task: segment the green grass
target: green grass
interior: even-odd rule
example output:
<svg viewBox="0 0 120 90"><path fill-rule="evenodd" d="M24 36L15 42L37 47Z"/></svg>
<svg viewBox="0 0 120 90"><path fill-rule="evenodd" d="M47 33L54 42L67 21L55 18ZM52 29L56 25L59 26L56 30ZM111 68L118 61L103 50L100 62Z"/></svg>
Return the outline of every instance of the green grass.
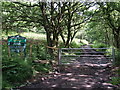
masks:
<svg viewBox="0 0 120 90"><path fill-rule="evenodd" d="M22 32L24 33L20 33L20 35L27 38L27 39L40 40L46 40L46 35L41 33L27 32ZM2 35L3 39L7 39L8 36L12 36L17 35L19 34L15 32L10 32L7 36L3 31Z"/></svg>
<svg viewBox="0 0 120 90"><path fill-rule="evenodd" d="M23 36L29 39L42 40L46 40L46 35L44 34L39 34L31 32L27 33L25 32L20 35Z"/></svg>
<svg viewBox="0 0 120 90"><path fill-rule="evenodd" d="M46 34L40 33L28 32L24 32L19 34L24 37L25 37L29 40L35 40L46 41ZM76 43L78 45L85 45L86 43L86 45L90 43L84 39L82 39L74 38L72 42L72 43ZM13 32L8 33L8 35L5 34L5 32L2 33L2 38L5 39L7 39L8 36L13 36L18 34L19 33ZM59 38L59 43L63 41L61 40L63 39ZM76 46L73 48L78 48Z"/></svg>

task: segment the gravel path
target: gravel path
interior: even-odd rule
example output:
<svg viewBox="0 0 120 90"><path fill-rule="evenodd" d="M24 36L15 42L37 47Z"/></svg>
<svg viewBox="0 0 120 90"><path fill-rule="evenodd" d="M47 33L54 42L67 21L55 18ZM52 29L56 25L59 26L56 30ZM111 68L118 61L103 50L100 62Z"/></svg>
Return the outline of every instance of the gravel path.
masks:
<svg viewBox="0 0 120 90"><path fill-rule="evenodd" d="M67 90L65 89L72 90L104 90L118 90L116 86L114 86L107 81L109 81L111 76L112 76L111 71L112 67L110 63L106 61L102 62L100 60L102 59L98 59L98 61L93 60L95 59L90 59L90 57L85 57L87 58L77 58L76 62L73 63L69 65L65 66L60 66L59 68L59 72L49 74L49 75L42 77L41 77L35 82L31 84L29 84L23 87L21 87L21 90L24 89L41 90L63 90L61 89ZM89 52L88 50L87 52Z"/></svg>

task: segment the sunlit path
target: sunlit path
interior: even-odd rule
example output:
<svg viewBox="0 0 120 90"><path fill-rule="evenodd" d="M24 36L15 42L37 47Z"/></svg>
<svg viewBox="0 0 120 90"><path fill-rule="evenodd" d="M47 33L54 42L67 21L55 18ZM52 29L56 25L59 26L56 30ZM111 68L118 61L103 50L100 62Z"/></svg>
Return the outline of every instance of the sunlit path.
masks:
<svg viewBox="0 0 120 90"><path fill-rule="evenodd" d="M108 83L112 74L111 73L112 65L111 63L107 61L103 55L100 55L106 60L102 61L101 61L102 59L98 57L95 58L99 58L97 60L91 59L93 57L89 57L81 58L82 57L77 58L77 60L69 65L65 66L65 65L59 67L59 72L50 74L48 76L40 78L40 79L33 83L26 86L22 87L23 89L28 88L33 88L52 89L63 89L67 88L71 89L86 90L117 90L117 87L112 85L113 84ZM88 52L90 51L85 51Z"/></svg>
<svg viewBox="0 0 120 90"><path fill-rule="evenodd" d="M87 66L83 65L84 66L80 65L75 65L77 66L68 66L60 69L60 73L56 73L52 74L47 77L43 79L44 78L40 78L42 79L30 85L23 87L26 88L73 88L83 90L83 89L86 90L117 90L116 87L109 83L107 83L109 80L110 74L111 76L110 70L111 68L110 67L93 65L94 66L85 65Z"/></svg>

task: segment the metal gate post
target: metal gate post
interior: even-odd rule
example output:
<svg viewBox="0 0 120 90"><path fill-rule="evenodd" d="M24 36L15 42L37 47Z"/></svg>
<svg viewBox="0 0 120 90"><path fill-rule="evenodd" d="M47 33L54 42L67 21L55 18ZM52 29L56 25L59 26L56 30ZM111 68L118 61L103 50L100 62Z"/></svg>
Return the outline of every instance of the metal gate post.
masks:
<svg viewBox="0 0 120 90"><path fill-rule="evenodd" d="M61 53L62 49L60 47L58 50L58 65L62 64L61 63Z"/></svg>
<svg viewBox="0 0 120 90"><path fill-rule="evenodd" d="M112 51L113 63L115 62L115 50L116 49L112 48Z"/></svg>

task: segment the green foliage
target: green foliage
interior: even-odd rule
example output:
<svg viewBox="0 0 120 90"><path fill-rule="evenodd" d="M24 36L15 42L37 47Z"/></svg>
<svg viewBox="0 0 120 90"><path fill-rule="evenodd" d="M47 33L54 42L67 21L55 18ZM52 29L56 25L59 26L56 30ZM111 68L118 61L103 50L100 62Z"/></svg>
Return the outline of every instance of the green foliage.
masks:
<svg viewBox="0 0 120 90"><path fill-rule="evenodd" d="M3 79L4 83L3 81L3 87L6 87L8 85L17 86L15 85L20 85L20 83L24 82L28 79L32 77L33 72L32 71L32 65L27 61L16 58L16 60L13 60L3 61L3 68L2 66L3 70Z"/></svg>
<svg viewBox="0 0 120 90"><path fill-rule="evenodd" d="M89 10L90 7L92 7L92 3L88 4L84 2L78 3L80 2L72 2L62 3L56 4L56 2L42 3L36 3L35 7L30 4L32 3L20 2L2 2L2 6L3 22L3 31L5 31L7 35L9 31L13 31L21 33L22 32L28 31L35 32L44 32L44 29L47 33L47 37L51 38L47 40L47 44L49 43L53 44L50 46L57 46L57 43L52 43L54 42L58 42L55 40L58 40L59 36L61 36L63 41L65 42L66 46L70 44L70 43L74 38L78 31L82 26L82 24L89 20L88 16L91 17L92 17L94 12L90 11ZM55 36L52 39L51 37ZM46 15L43 13L47 13ZM55 8L58 7L58 9ZM50 18L45 18L48 17ZM52 27L50 26L53 25ZM57 7L54 7L55 6Z"/></svg>
<svg viewBox="0 0 120 90"><path fill-rule="evenodd" d="M64 48L65 46L63 42L59 42L59 44L58 48Z"/></svg>
<svg viewBox="0 0 120 90"><path fill-rule="evenodd" d="M34 69L39 72L48 73L50 71L51 67L51 65L49 64L43 64L37 63L39 64L34 64Z"/></svg>
<svg viewBox="0 0 120 90"><path fill-rule="evenodd" d="M110 83L114 84L112 85L116 85L120 84L120 77L112 77Z"/></svg>
<svg viewBox="0 0 120 90"><path fill-rule="evenodd" d="M96 40L100 42L107 43L105 44L113 45L117 48L119 49L120 45L119 40L120 36L119 27L120 26L119 23L120 22L119 19L120 14L119 9L120 3L118 2L107 2L103 3L97 3L99 6L98 13L97 11L96 15L93 16L91 21L90 22L85 25L87 25L86 28L87 35L88 39L91 43Z"/></svg>
<svg viewBox="0 0 120 90"><path fill-rule="evenodd" d="M97 42L96 41L93 43L94 44L90 46L93 48L106 48L108 46L106 44ZM106 49L95 49L98 51L106 51Z"/></svg>
<svg viewBox="0 0 120 90"><path fill-rule="evenodd" d="M70 43L69 47L72 48L79 48L84 45L85 45L85 44L81 42L79 43L75 41L74 41ZM59 47L60 48L65 48L65 47L64 43L60 42Z"/></svg>
<svg viewBox="0 0 120 90"><path fill-rule="evenodd" d="M37 57L36 55L37 59L42 59L43 60L47 59L46 55L47 56L46 54L45 47L41 45L37 44L36 48L35 52L36 50L36 53Z"/></svg>
<svg viewBox="0 0 120 90"><path fill-rule="evenodd" d="M89 39L90 43L92 43L97 40L99 42L106 42L107 37L106 33L106 29L107 30L109 29L107 28L104 29L104 23L99 22L95 21L97 22L90 22L85 26L86 28L85 32L86 30L86 36L88 41ZM95 18L94 16L93 19Z"/></svg>
<svg viewBox="0 0 120 90"><path fill-rule="evenodd" d="M2 82L2 90L10 90L10 88L14 87L12 86L14 85L10 84L11 83L6 80L5 80L3 81Z"/></svg>
<svg viewBox="0 0 120 90"><path fill-rule="evenodd" d="M70 43L70 47L73 48L80 48L80 45L78 44L74 41Z"/></svg>
<svg viewBox="0 0 120 90"><path fill-rule="evenodd" d="M120 50L118 50L117 52L116 50L115 57L115 64L116 66L120 66Z"/></svg>
<svg viewBox="0 0 120 90"><path fill-rule="evenodd" d="M112 77L110 83L112 83L114 85L120 85L120 76L119 78L120 74L120 69L118 69L114 72L119 76L115 77Z"/></svg>
<svg viewBox="0 0 120 90"><path fill-rule="evenodd" d="M51 68L51 66L47 64L36 64L38 63L34 64L33 61L33 60L40 59L42 60L50 58L51 57L47 54L46 53L45 43L43 42L38 41L38 42L34 44L33 40L31 40L31 42L32 43L27 43L26 50L26 58L25 58L18 53L12 52L11 53L11 57L8 56L8 48L7 43L4 43L2 50L2 55L3 53L2 58L3 56L2 61L3 77L3 88L9 88L18 86L22 84L24 83L22 82L26 82L26 80L30 79L33 75L35 70L36 71L44 73L50 72L49 71ZM32 54L30 58L30 45L32 44L33 45L31 49L32 49Z"/></svg>
<svg viewBox="0 0 120 90"><path fill-rule="evenodd" d="M45 60L50 58L50 56L48 53L47 55L46 44L45 40L33 40L36 42L33 42L29 43L31 42L27 43L26 54L27 52L27 57L31 56L30 57L33 59L31 60L37 60L35 59L40 60ZM30 56L30 45L32 44L31 50L32 50L31 54L33 55ZM32 42L32 39L28 40L30 41L31 40Z"/></svg>
<svg viewBox="0 0 120 90"><path fill-rule="evenodd" d="M29 66L29 64L24 64L26 63L21 64L18 62L16 62L16 67L9 69L9 67L7 71L6 69L3 73L3 75L4 77L7 73L7 77L5 77L6 79L7 80L13 83L17 83L18 81L21 82L31 77L32 75L32 68L27 66ZM12 62L11 64L13 64ZM4 78L3 77L3 79L4 79Z"/></svg>
<svg viewBox="0 0 120 90"><path fill-rule="evenodd" d="M25 60L22 56L21 58L20 55L15 53L11 53L14 54L10 57L12 58L8 57L7 45L4 45L3 48L3 53L2 57L3 55L2 62L2 68L3 72L2 70L3 76L3 88L9 88L19 85L24 82L28 79L32 77L33 73L32 69L32 65L31 60L27 58Z"/></svg>

